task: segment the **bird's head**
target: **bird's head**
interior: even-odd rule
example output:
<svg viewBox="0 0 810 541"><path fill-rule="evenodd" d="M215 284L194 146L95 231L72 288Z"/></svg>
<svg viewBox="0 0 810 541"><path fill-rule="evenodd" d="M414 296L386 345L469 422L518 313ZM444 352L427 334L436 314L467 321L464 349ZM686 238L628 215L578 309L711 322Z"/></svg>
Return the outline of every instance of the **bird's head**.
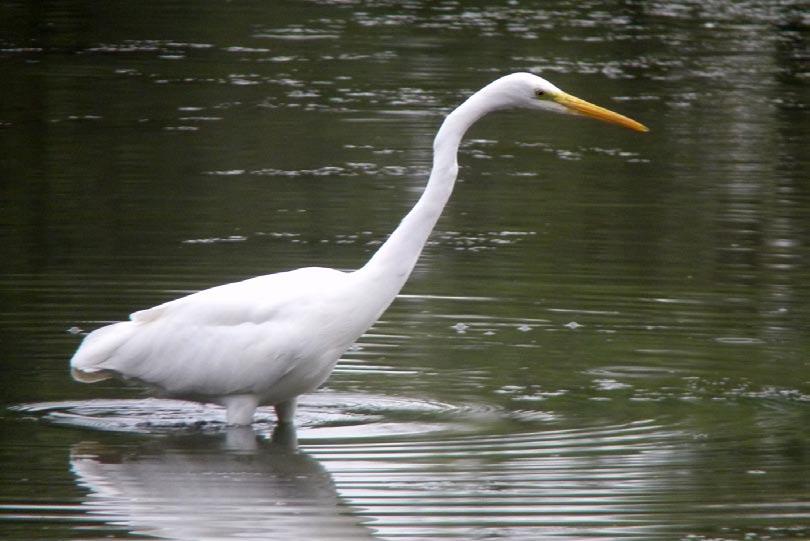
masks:
<svg viewBox="0 0 810 541"><path fill-rule="evenodd" d="M531 109L558 113L582 115L622 126L642 133L650 130L640 123L629 118L566 93L545 79L530 73L513 73L496 80L485 88L485 94L496 109Z"/></svg>

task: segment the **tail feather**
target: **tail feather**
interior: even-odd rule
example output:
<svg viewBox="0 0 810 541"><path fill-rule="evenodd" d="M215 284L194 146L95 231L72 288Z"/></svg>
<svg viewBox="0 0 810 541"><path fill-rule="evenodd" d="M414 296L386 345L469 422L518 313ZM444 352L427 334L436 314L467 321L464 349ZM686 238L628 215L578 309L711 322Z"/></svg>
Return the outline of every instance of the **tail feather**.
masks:
<svg viewBox="0 0 810 541"><path fill-rule="evenodd" d="M75 368L71 368L71 375L73 379L82 383L94 383L112 378L116 375L113 371L107 370L85 371Z"/></svg>
<svg viewBox="0 0 810 541"><path fill-rule="evenodd" d="M112 378L116 375L115 371L107 368L103 365L111 359L119 348L131 337L135 324L130 321L110 325L97 329L86 336L70 362L72 376L75 380L85 383L92 383Z"/></svg>

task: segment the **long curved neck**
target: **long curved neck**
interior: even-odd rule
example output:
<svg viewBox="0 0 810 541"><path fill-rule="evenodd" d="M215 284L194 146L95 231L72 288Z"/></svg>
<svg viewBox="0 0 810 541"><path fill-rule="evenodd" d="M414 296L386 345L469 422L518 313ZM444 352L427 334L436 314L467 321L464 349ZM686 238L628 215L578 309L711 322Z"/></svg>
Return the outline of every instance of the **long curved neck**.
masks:
<svg viewBox="0 0 810 541"><path fill-rule="evenodd" d="M434 140L433 166L425 189L415 205L387 240L359 272L369 275L376 282L381 283L389 293L390 298L388 302L392 301L411 273L427 240L452 192L458 172L457 153L462 138L470 126L492 109L484 98L484 90L476 93L448 115L441 126Z"/></svg>

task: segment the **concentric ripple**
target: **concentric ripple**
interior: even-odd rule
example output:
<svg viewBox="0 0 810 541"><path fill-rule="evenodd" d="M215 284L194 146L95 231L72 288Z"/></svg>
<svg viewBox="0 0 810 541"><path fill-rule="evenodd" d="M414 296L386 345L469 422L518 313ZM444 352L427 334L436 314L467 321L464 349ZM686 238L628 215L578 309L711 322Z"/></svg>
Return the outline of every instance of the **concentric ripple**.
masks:
<svg viewBox="0 0 810 541"><path fill-rule="evenodd" d="M497 410L493 406L473 404L451 404L434 401L355 393L322 392L304 396L300 401L296 420L301 436L313 439L353 439L398 435L421 435L441 430L470 431L471 427L465 428L465 421ZM110 432L161 433L173 433L179 430L225 430L225 410L219 406L178 400L157 398L139 399L98 399L20 404L9 408L19 413L27 414L50 423ZM261 407L256 411L254 427L259 433L270 433L277 422L272 407Z"/></svg>
<svg viewBox="0 0 810 541"><path fill-rule="evenodd" d="M773 493L796 460L760 449L760 459L752 450L759 440L756 434L739 434L730 440L730 426L715 426L707 432L696 432L693 422L649 418L612 422L592 417L579 427L569 419L561 422L553 412L507 410L498 407L326 390L303 398L297 429L274 427L272 409L261 408L254 427L226 427L221 408L169 400L95 400L22 404L13 408L19 415L80 429L81 440L70 447L70 467L77 484L88 492L79 505L12 504L0 510L17 518L57 513L62 517L74 517L104 532L123 527L128 532L168 539L406 539L410 540L507 538L520 540L561 539L660 540L678 538L702 525L728 524L744 520L749 539L778 526L787 517L807 517L807 508L791 494L772 499L759 511L750 496L759 489ZM730 486L706 486L706 478L746 484L735 494ZM773 538L801 539L810 529L794 530ZM796 436L783 453L796 453L801 445Z"/></svg>

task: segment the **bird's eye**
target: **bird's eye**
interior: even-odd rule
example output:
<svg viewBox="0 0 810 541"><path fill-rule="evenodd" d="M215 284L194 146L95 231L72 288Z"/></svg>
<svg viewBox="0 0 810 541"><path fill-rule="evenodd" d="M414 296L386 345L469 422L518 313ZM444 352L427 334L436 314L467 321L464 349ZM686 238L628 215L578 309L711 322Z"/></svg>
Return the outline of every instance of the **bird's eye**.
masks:
<svg viewBox="0 0 810 541"><path fill-rule="evenodd" d="M539 89L535 91L535 93L537 97L541 97L545 95L545 92L542 90Z"/></svg>

